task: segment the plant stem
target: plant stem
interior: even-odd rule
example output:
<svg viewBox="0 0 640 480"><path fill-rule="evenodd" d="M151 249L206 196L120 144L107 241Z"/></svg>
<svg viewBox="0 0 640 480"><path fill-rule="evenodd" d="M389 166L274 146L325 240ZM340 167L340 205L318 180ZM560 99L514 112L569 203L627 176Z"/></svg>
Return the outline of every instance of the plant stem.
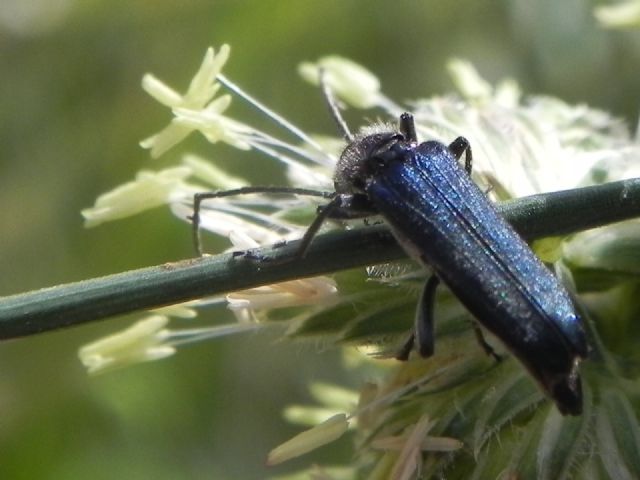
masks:
<svg viewBox="0 0 640 480"><path fill-rule="evenodd" d="M407 256L384 226L374 226L347 231L337 231L317 236L304 258L284 263L277 261L294 256L298 243L294 241L282 246L268 246L252 252L254 256L274 258L274 263L253 261L236 254L226 254L190 259L0 298L0 340L36 334L135 311L159 307L204 297L293 279L325 274L347 269L397 260ZM599 226L640 216L640 178L594 186L521 198L498 205L498 209L523 237L529 240L543 237L564 235Z"/></svg>

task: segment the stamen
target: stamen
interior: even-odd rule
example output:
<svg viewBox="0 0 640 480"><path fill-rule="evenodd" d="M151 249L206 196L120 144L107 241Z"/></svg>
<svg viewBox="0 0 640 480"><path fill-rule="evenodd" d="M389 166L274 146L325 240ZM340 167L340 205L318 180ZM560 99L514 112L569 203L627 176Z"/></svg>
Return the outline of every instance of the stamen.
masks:
<svg viewBox="0 0 640 480"><path fill-rule="evenodd" d="M238 86L226 78L224 75L218 74L217 77L218 81L262 112L278 124L289 131L303 141L322 153L326 153L321 146L307 135L300 129L266 106L245 92Z"/></svg>

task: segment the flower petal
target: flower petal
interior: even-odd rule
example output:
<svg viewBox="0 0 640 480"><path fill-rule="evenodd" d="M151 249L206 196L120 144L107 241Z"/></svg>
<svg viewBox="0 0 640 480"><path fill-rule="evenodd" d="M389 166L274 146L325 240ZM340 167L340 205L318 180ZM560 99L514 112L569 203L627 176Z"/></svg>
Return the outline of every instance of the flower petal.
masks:
<svg viewBox="0 0 640 480"><path fill-rule="evenodd" d="M151 74L144 74L142 81L142 88L151 96L156 100L166 106L171 107L175 107L180 105L182 101L182 96L177 92Z"/></svg>
<svg viewBox="0 0 640 480"><path fill-rule="evenodd" d="M141 320L124 330L98 340L80 348L78 354L81 361L87 368L89 373L97 373L140 362L154 360L172 355L175 351L175 347L162 343L168 337L168 331L164 328L168 322L168 318L161 315L154 315Z"/></svg>
<svg viewBox="0 0 640 480"><path fill-rule="evenodd" d="M320 69L324 70L327 83L336 95L351 105L357 108L370 108L378 104L380 99L380 83L377 77L365 68L349 59L334 55L321 58L315 63L305 62L299 65L298 72L305 80L315 85L319 84Z"/></svg>
<svg viewBox="0 0 640 480"><path fill-rule="evenodd" d="M206 160L196 155L188 154L183 157L182 163L190 168L194 177L207 183L216 189L235 189L248 185L244 179L229 174L215 165L215 163Z"/></svg>
<svg viewBox="0 0 640 480"><path fill-rule="evenodd" d="M493 93L493 87L485 80L480 76L474 66L470 62L459 59L452 59L446 64L450 75L458 90L465 99L476 101L490 101Z"/></svg>
<svg viewBox="0 0 640 480"><path fill-rule="evenodd" d="M175 119L168 125L168 126L158 133L140 142L140 146L146 149L150 149L152 158L157 158L187 137L194 129L194 128L181 123Z"/></svg>
<svg viewBox="0 0 640 480"><path fill-rule="evenodd" d="M216 56L212 47L208 48L202 63L198 71L192 79L185 97L184 106L192 108L201 108L212 99L217 89L216 78L229 57L230 51L230 46L226 44L221 46L220 50Z"/></svg>
<svg viewBox="0 0 640 480"><path fill-rule="evenodd" d="M104 222L127 217L164 204L171 198L175 191L183 182L185 178L191 174L191 170L185 166L170 168L156 172L146 171L139 171L134 181L123 184L110 191L99 196L93 207L82 210L82 214L85 219L85 226L92 227Z"/></svg>

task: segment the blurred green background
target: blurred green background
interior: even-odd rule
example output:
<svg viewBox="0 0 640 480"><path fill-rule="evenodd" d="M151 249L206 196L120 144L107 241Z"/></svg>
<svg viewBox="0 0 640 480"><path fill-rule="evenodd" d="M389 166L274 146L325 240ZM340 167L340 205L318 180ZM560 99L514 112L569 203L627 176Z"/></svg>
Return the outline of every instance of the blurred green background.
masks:
<svg viewBox="0 0 640 480"><path fill-rule="evenodd" d="M184 150L213 156L234 172L264 185L267 170L278 183L279 167L266 160L258 178L251 162L265 159L206 143L194 135L183 147L153 162L137 143L166 124L169 114L139 88L142 75L148 71L183 91L208 47L230 42L233 51L225 75L307 131L332 134L335 130L317 91L300 81L295 65L333 52L361 62L381 78L385 93L399 101L452 90L443 65L452 56L468 58L491 82L510 75L521 83L525 92L545 93L608 110L625 118L634 129L639 102L640 42L639 34L604 31L595 24L591 11L596 2L541 0L398 1L364 0L147 1L3 0L0 8L0 296L189 257L192 253L188 228L163 209L89 230L83 228L79 210L91 205L97 195L129 179L141 168L157 169L172 162ZM285 404L308 401L307 382L321 380L357 387L340 366L339 352L309 344L284 344L264 335L249 335L196 345L168 359L89 379L75 356L78 346L129 324L135 315L64 331L0 344L0 479L177 479L257 479L292 471L309 462L308 458L270 470L263 466L267 451L299 430L280 418ZM318 462L348 461L351 453L344 442L314 454ZM256 115L236 103L232 111L253 121ZM215 321L231 320L224 308L210 314ZM349 112L351 122L362 121L362 114Z"/></svg>

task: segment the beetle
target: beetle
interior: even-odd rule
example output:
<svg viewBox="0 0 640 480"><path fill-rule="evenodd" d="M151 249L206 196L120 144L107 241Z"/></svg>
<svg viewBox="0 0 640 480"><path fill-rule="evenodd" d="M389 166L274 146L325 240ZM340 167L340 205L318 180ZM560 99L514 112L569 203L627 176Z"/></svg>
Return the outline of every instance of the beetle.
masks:
<svg viewBox="0 0 640 480"><path fill-rule="evenodd" d="M410 256L432 269L434 275L427 281L419 303L414 333L399 356L404 358L415 341L422 357L433 354L433 297L438 284L441 280L483 327L495 335L527 369L563 414L579 415L582 410L582 391L578 367L580 360L586 358L589 350L582 320L577 314L567 291L502 216L470 177L472 158L469 142L461 136L448 146L435 140L418 144L412 115L405 113L400 116L399 130L374 129L355 136L342 153L334 177L336 191L335 210L347 210L353 216L378 214L383 218L398 241ZM465 167L458 163L465 153ZM482 342L485 349L492 353L486 343Z"/></svg>
<svg viewBox="0 0 640 480"><path fill-rule="evenodd" d="M207 198L257 192L288 193L322 196L330 200L319 212L301 240L297 257L302 257L325 219L363 218L376 215L381 216L397 240L410 256L433 271L423 290L418 304L414 331L397 356L401 360L407 359L415 344L420 356L427 357L434 353L433 310L436 287L443 282L481 325L499 339L524 366L563 415L579 415L582 411L582 390L578 364L590 353L584 326L572 303L569 293L498 211L485 194L471 179L472 155L469 142L461 136L448 145L435 141L418 142L413 117L408 113L401 114L398 129L382 125L367 128L353 137L341 117L326 84L321 81L331 112L341 128L348 143L341 155L334 173L335 192L327 193L304 189L268 187L250 187L222 192L195 194L192 220L195 243L199 250L198 229L200 204ZM499 359L482 337L480 329L476 326L476 332L484 349ZM459 163L464 153L464 167Z"/></svg>

